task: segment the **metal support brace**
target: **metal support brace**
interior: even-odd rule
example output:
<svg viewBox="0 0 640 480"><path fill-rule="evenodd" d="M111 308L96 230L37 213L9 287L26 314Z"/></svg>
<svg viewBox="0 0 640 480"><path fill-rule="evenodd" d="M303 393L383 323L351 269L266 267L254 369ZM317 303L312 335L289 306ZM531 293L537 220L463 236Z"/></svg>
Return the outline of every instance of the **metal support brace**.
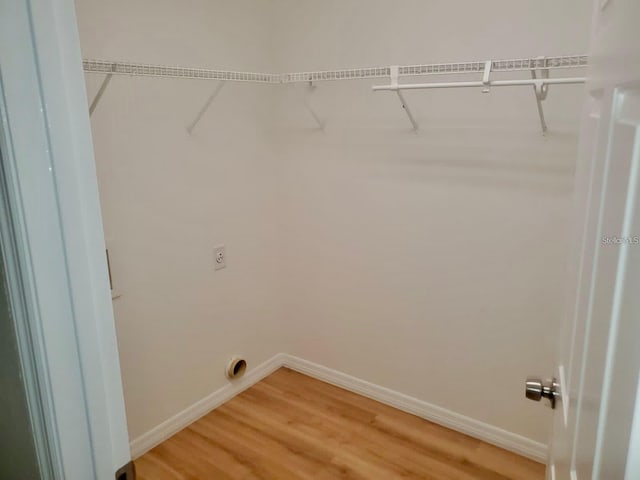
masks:
<svg viewBox="0 0 640 480"><path fill-rule="evenodd" d="M195 127L199 122L222 89L226 82L224 81L220 81L215 88L199 112L194 120L187 128L187 132L191 135Z"/></svg>
<svg viewBox="0 0 640 480"><path fill-rule="evenodd" d="M419 126L408 105L402 93L398 87L399 85L399 66L390 66L390 73L391 83L392 87L395 87L395 91L400 101L402 106L408 117L412 125L414 132L418 132Z"/></svg>
<svg viewBox="0 0 640 480"><path fill-rule="evenodd" d="M309 103L309 99L317 87L310 81L306 87L305 91L302 96L302 101L305 108L313 118L322 132L325 128L325 123L318 115Z"/></svg>
<svg viewBox="0 0 640 480"><path fill-rule="evenodd" d="M108 73L105 77L99 89L89 107L89 113L91 117L106 90L113 76L113 73Z"/></svg>
<svg viewBox="0 0 640 480"><path fill-rule="evenodd" d="M482 93L490 93L490 75L493 61L489 60L485 62L485 65L482 82L484 86L482 90Z"/></svg>
<svg viewBox="0 0 640 480"><path fill-rule="evenodd" d="M548 84L544 83L544 79L549 79L549 69L541 69L541 80L533 86L536 99L537 108L541 125L542 133L544 135L546 134L548 129L545 118L542 103L547 97L548 91ZM531 72L532 79L537 80L538 77L534 68ZM544 57L539 57L539 59L544 59Z"/></svg>

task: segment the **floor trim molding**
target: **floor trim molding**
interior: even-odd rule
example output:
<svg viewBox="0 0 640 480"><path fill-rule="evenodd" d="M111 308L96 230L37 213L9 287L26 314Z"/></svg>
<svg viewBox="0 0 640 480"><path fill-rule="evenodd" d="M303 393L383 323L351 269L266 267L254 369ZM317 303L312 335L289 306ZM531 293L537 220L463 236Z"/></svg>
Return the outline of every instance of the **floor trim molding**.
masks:
<svg viewBox="0 0 640 480"><path fill-rule="evenodd" d="M130 444L132 458L136 459L171 436L258 382L281 367L285 367L367 397L459 432L466 434L542 463L547 460L547 446L543 444L494 426L431 404L415 398L326 367L288 354L280 353L249 371L238 381L231 382L135 439Z"/></svg>
<svg viewBox="0 0 640 480"><path fill-rule="evenodd" d="M224 386L140 436L130 441L130 449L132 458L137 459L145 453L208 413L260 381L284 365L284 354L278 354L247 372L243 377Z"/></svg>
<svg viewBox="0 0 640 480"><path fill-rule="evenodd" d="M282 354L283 366L372 399L451 429L468 435L542 463L547 461L547 446L543 444L483 422L451 411L398 392L288 354Z"/></svg>

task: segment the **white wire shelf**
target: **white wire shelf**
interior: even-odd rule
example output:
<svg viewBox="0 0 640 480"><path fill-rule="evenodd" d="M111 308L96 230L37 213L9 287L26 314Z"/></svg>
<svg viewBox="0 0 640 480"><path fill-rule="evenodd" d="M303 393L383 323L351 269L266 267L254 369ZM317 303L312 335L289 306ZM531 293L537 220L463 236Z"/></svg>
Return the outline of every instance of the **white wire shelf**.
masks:
<svg viewBox="0 0 640 480"><path fill-rule="evenodd" d="M99 60L89 60L85 59L83 62L84 71L88 73L114 74L121 75L178 78L244 82L261 83L280 83L280 74L260 73L207 69L188 67L145 64Z"/></svg>
<svg viewBox="0 0 640 480"><path fill-rule="evenodd" d="M573 56L541 57L521 59L501 60L492 61L491 72L505 72L587 67L588 63L588 55L577 55ZM282 74L281 82L286 83L360 79L389 77L391 73L391 67L375 67L373 68L351 69L328 71L289 73ZM433 64L398 66L398 72L400 77L444 74L483 73L486 63L485 61Z"/></svg>
<svg viewBox="0 0 640 480"><path fill-rule="evenodd" d="M580 68L588 66L588 57L584 55L542 57L500 60L397 66L373 67L324 71L315 71L288 73L261 73L146 64L101 60L84 59L83 66L85 72L105 75L102 83L90 106L89 111L92 115L114 75L120 75L215 80L219 82L187 130L190 135L227 81L269 84L284 84L307 83L313 88L314 82L367 79L390 78L391 85L375 85L373 91L392 91L396 93L410 121L414 131L418 131L419 125L402 93L403 90L437 88L478 87L487 94L492 86L533 86L543 135L547 130L542 104L546 97L549 84L577 84L586 82L585 77L575 77L549 78L550 70ZM417 77L435 75L467 74L470 73L483 74L482 81L414 83L399 83L400 77ZM491 80L490 75L496 72L517 72L529 71L531 79ZM318 125L320 129L324 130L324 123L308 103L308 91L303 99L303 103Z"/></svg>
<svg viewBox="0 0 640 480"><path fill-rule="evenodd" d="M196 79L261 83L271 84L368 79L390 77L392 67L371 67L352 69L287 73L276 74L219 70L177 66L170 66L88 59L83 61L84 72L91 73ZM561 69L586 67L588 63L588 55L541 57L492 61L491 72L504 72ZM486 61L414 65L398 66L399 77L422 76L437 74L483 73Z"/></svg>
<svg viewBox="0 0 640 480"><path fill-rule="evenodd" d="M370 68L350 69L327 71L304 72L290 73L284 73L280 75L282 83L315 82L320 81L330 81L375 78L381 78L388 77L390 73L390 67L368 67Z"/></svg>
<svg viewBox="0 0 640 480"><path fill-rule="evenodd" d="M505 72L573 68L587 67L588 63L588 55L577 55L575 56L541 57L520 59L504 60L493 60L491 66L491 72ZM485 61L473 62L404 66L399 66L399 76L413 76L435 74L481 73L485 70Z"/></svg>

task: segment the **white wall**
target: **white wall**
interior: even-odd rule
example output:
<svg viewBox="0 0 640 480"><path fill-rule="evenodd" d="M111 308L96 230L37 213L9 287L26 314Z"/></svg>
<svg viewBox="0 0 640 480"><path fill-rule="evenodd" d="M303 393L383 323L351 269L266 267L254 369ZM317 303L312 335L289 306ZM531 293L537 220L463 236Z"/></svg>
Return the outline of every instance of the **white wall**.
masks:
<svg viewBox="0 0 640 480"><path fill-rule="evenodd" d="M410 124L393 93L371 93L370 85L381 82L320 83L310 102L327 124L325 133L318 132L293 89L279 91L278 157L284 162L282 179L284 228L281 243L288 274L287 316L296 329L291 353L544 443L551 418L547 409L523 399L524 378L530 374L549 375L553 372L554 338L562 311L564 268L581 95L581 87L552 88L545 106L551 133L542 138L533 93L530 88L496 89L489 95L467 90L413 91L405 94L422 128L418 136L409 132ZM515 1L463 2L407 0L330 0L322 2L275 0L278 36L274 40L278 69L284 71L396 64L407 64L582 53L587 50L590 2Z"/></svg>
<svg viewBox="0 0 640 480"><path fill-rule="evenodd" d="M533 95L530 89L497 89L489 95L460 90L406 93L423 129L415 136L394 95L370 92L371 82L320 83L310 102L327 122L326 133L318 132L295 87L226 86L191 138L184 130L214 86L208 82L115 77L92 119L106 230L110 239L116 287L124 293L115 306L130 432L133 439L225 383L221 368L231 352L245 353L253 366L278 351L291 353L539 441L547 440L548 411L523 399L524 376L552 373L553 337L562 310L562 286L581 88L556 86L545 103L551 134L541 137ZM281 71L583 53L587 48L590 2L512 1L465 2L402 0L300 0L153 2L77 0L84 57L268 71ZM229 268L216 274L212 268L212 246L227 244ZM89 78L89 96L96 91L100 78Z"/></svg>
<svg viewBox="0 0 640 480"><path fill-rule="evenodd" d="M224 366L233 353L245 354L251 368L285 349L282 340L277 265L273 255L276 244L275 170L261 125L270 104L270 91L258 86L227 84L190 137L185 130L215 87L213 82L124 77L114 78L91 119L105 227L110 246L114 286L123 294L114 304L130 436L136 438L225 384ZM270 31L268 2L262 1L138 1L115 1L77 0L83 57L227 68L266 70L271 63L265 43ZM227 269L213 272L213 247L225 243L227 250ZM88 94L91 99L103 78L88 75Z"/></svg>

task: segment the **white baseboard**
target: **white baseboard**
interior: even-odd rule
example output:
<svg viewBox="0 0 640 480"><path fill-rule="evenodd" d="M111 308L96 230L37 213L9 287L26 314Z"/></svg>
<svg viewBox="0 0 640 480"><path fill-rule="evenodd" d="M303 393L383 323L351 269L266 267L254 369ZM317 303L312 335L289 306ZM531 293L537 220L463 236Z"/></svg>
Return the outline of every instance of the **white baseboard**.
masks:
<svg viewBox="0 0 640 480"><path fill-rule="evenodd" d="M543 444L491 425L428 403L415 398L291 355L280 353L246 373L242 378L221 388L137 438L130 442L131 456L135 459L203 416L261 380L283 366L372 399L446 427L543 463L547 460L547 446Z"/></svg>
<svg viewBox="0 0 640 480"><path fill-rule="evenodd" d="M200 418L229 400L283 366L284 355L278 354L247 372L243 377L224 386L140 436L130 442L131 458L136 459L151 449Z"/></svg>
<svg viewBox="0 0 640 480"><path fill-rule="evenodd" d="M392 390L288 354L282 354L283 366L372 399L435 423L540 462L545 463L547 459L547 446L543 444L491 425Z"/></svg>

